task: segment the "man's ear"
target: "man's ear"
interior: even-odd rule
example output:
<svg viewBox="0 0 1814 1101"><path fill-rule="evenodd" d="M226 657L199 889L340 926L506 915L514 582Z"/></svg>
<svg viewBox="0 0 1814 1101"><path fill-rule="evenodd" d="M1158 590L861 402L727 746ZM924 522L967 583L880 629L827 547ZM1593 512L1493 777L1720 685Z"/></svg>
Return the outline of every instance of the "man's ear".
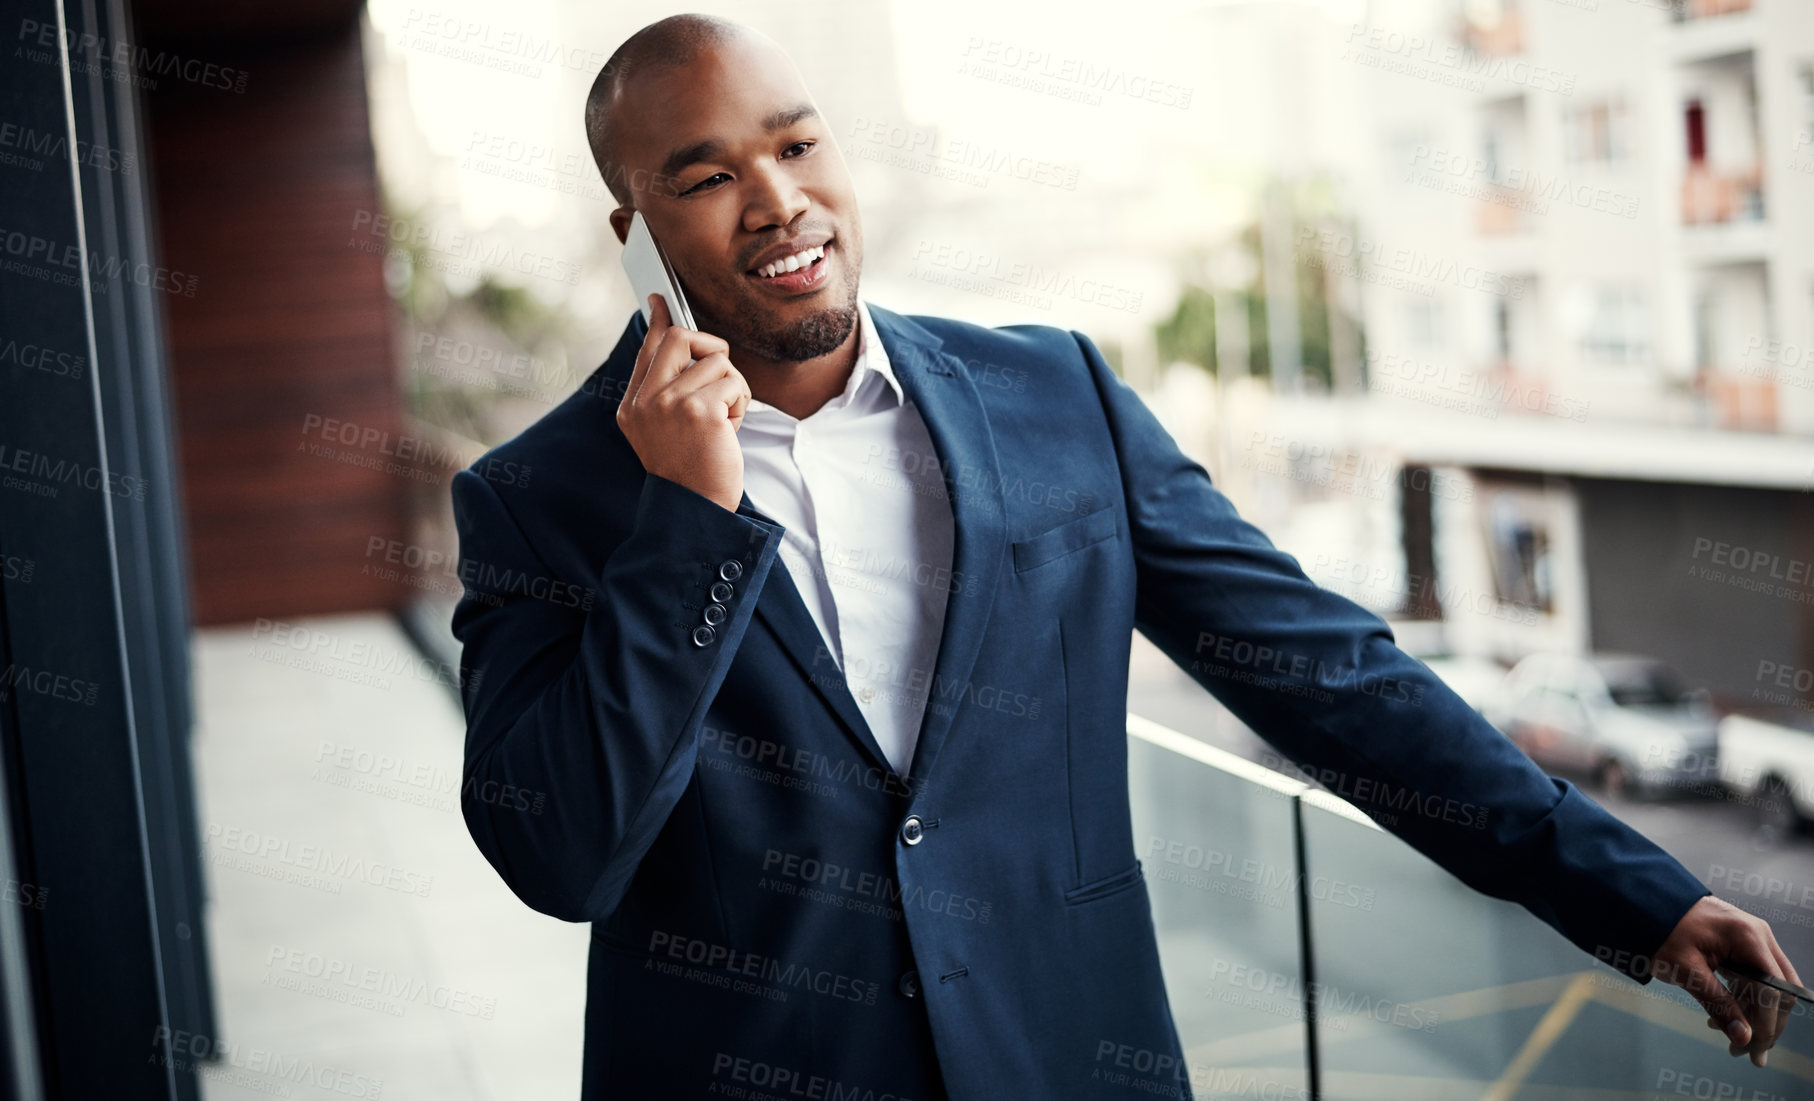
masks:
<svg viewBox="0 0 1814 1101"><path fill-rule="evenodd" d="M620 244L627 242L627 234L635 211L627 206L620 206L612 211L609 216L610 224Z"/></svg>

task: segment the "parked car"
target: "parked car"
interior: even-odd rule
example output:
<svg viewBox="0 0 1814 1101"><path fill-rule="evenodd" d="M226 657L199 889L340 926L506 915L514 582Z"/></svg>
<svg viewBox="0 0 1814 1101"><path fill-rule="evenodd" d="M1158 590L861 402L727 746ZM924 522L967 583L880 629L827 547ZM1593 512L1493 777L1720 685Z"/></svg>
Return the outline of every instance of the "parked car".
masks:
<svg viewBox="0 0 1814 1101"><path fill-rule="evenodd" d="M1805 832L1814 821L1814 714L1799 710L1781 710L1755 715L1731 714L1719 723L1719 771L1723 783L1732 794L1756 808L1760 825L1781 835Z"/></svg>
<svg viewBox="0 0 1814 1101"><path fill-rule="evenodd" d="M1542 767L1586 773L1607 793L1651 794L1718 787L1718 719L1705 690L1689 690L1675 671L1659 660L1628 654L1590 654L1538 653L1525 657L1510 671L1488 717Z"/></svg>

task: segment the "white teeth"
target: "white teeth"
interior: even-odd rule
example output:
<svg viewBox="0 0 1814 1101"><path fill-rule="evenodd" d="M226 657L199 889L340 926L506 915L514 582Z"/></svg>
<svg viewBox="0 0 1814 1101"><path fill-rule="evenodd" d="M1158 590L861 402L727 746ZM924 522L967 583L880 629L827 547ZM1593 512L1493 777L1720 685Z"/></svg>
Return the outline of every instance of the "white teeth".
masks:
<svg viewBox="0 0 1814 1101"><path fill-rule="evenodd" d="M824 246L820 245L800 252L771 263L760 269L760 274L767 279L782 274L797 270L824 256Z"/></svg>

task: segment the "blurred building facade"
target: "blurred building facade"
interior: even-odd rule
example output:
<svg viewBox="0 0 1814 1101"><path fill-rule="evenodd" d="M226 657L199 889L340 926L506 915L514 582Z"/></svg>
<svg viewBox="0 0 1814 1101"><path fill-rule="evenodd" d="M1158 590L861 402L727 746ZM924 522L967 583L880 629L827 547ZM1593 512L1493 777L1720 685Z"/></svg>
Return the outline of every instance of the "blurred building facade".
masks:
<svg viewBox="0 0 1814 1101"><path fill-rule="evenodd" d="M1387 611L1443 618L1442 651L1509 662L1535 649L1639 651L1668 659L1733 707L1759 695L1759 652L1777 667L1814 668L1814 508L1814 373L1806 359L1814 322L1814 159L1814 26L1804 5L1776 0L1651 0L1577 5L1544 0L1456 3L1427 23L1356 24L1343 57L1363 69L1371 153L1354 168L1355 225L1299 229L1298 260L1338 272L1358 287L1366 336L1367 400L1331 408L1319 398L1285 402L1271 417L1310 466L1379 462L1398 483L1403 559L1325 564L1324 578Z"/></svg>

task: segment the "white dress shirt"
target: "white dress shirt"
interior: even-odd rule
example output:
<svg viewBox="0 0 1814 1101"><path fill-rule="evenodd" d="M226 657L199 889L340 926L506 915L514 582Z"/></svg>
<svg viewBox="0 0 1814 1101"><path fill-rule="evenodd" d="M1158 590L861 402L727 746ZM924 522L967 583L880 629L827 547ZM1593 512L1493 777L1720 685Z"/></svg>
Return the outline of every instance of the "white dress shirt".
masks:
<svg viewBox="0 0 1814 1101"><path fill-rule="evenodd" d="M951 582L954 522L936 452L918 409L905 398L865 303L859 298L858 355L844 391L801 420L752 398L738 433L745 464L745 489L753 505L786 529L779 554L825 642L825 659L841 671L879 746L899 776L907 775L928 701Z"/></svg>

